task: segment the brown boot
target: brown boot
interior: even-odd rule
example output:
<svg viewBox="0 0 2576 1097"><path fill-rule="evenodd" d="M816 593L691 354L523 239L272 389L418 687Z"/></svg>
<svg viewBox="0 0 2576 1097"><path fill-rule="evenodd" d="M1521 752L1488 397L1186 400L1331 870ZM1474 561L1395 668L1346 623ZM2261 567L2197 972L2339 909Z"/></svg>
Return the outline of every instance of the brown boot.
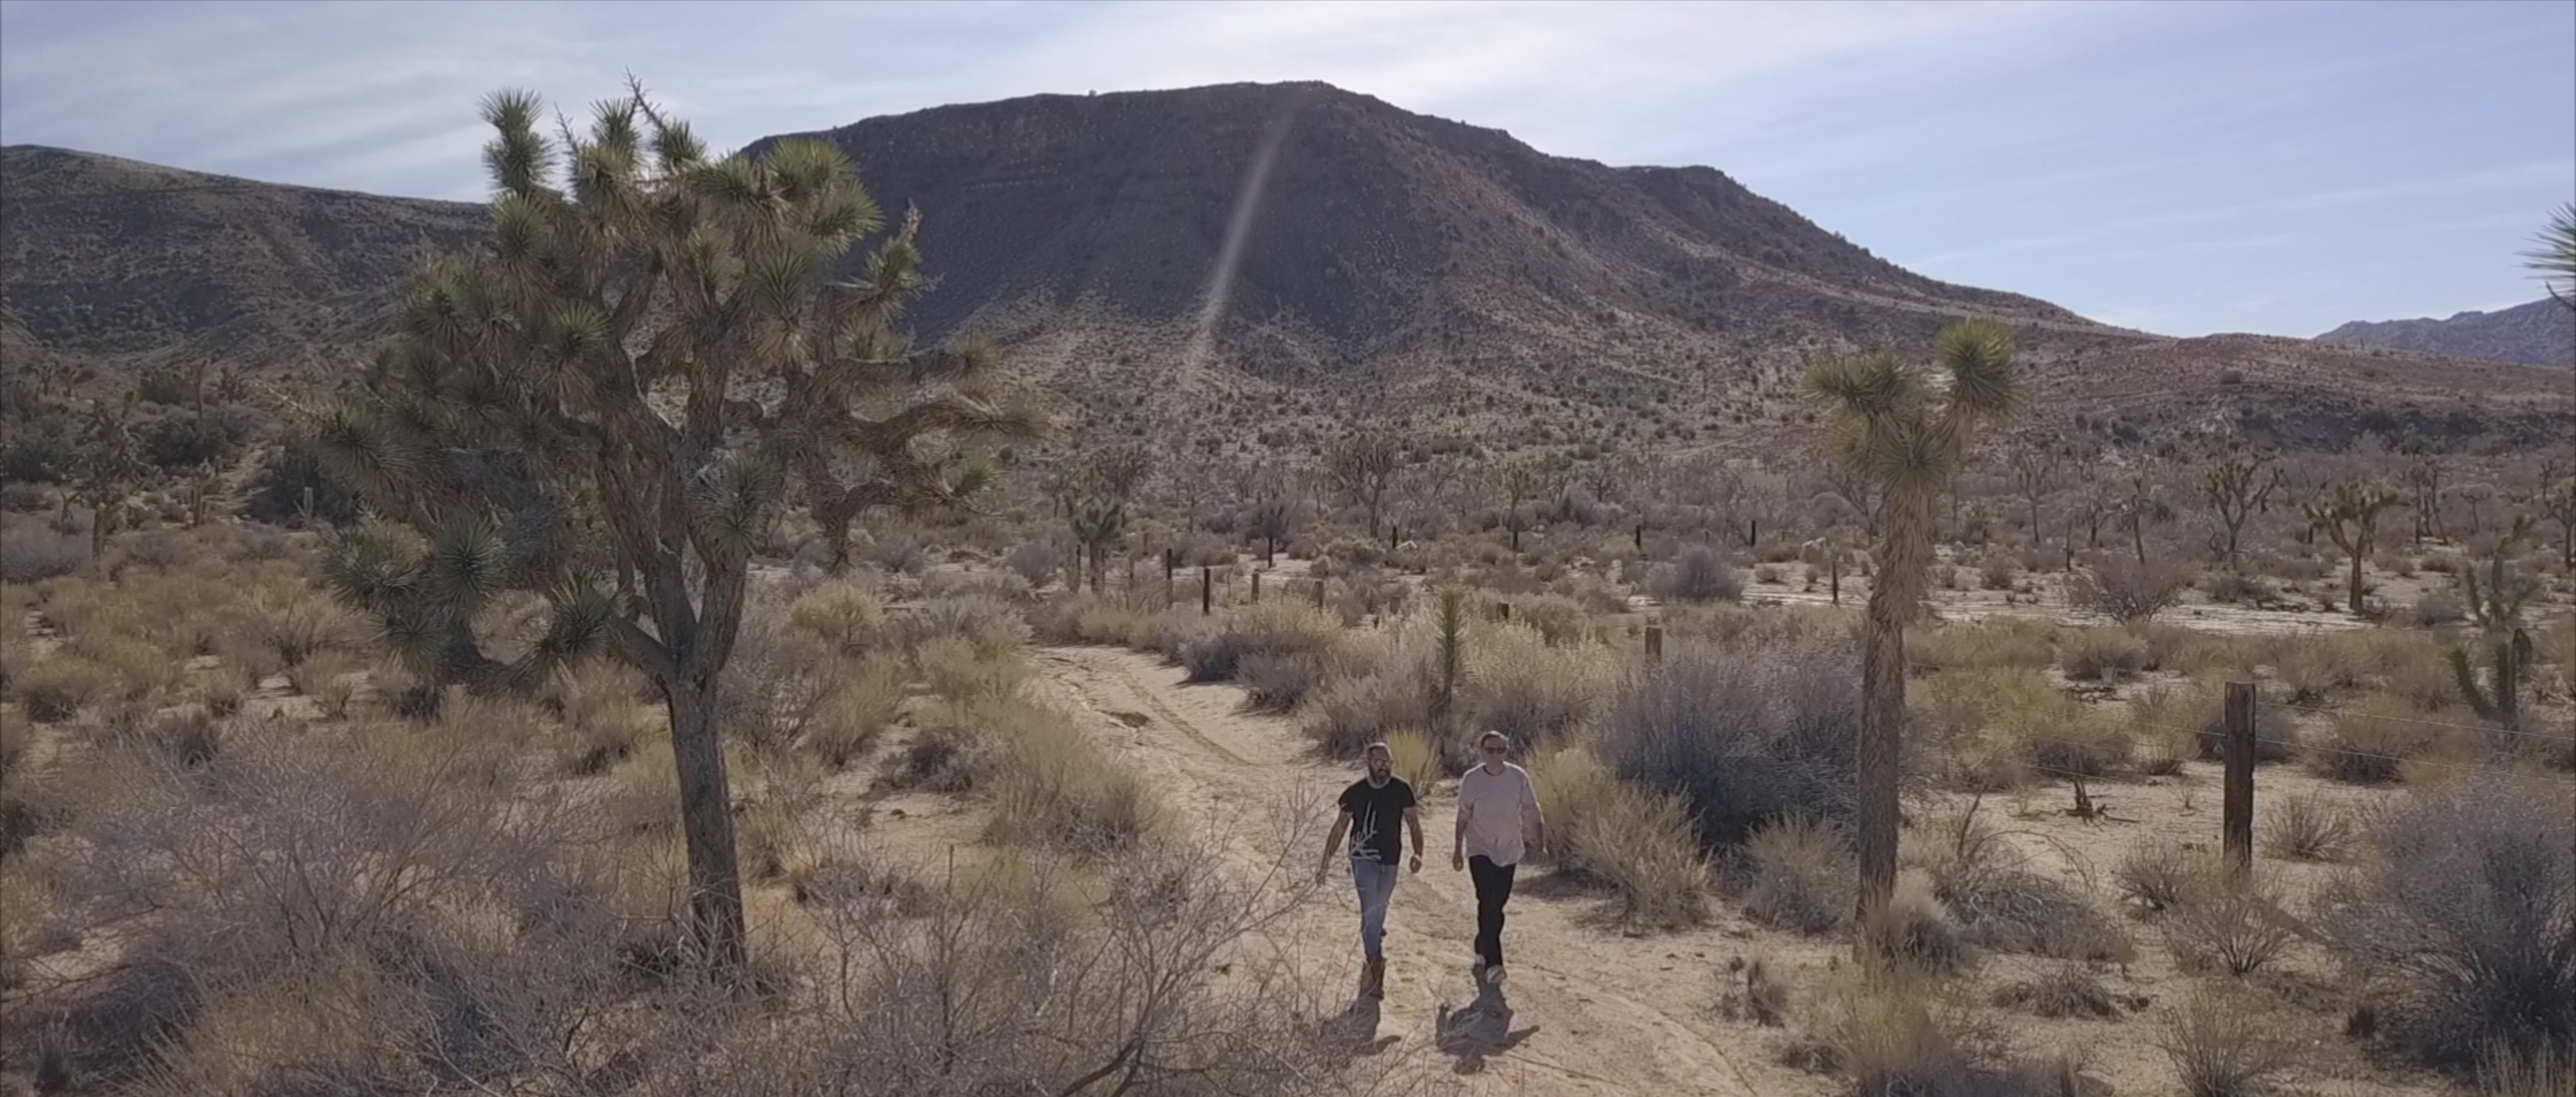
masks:
<svg viewBox="0 0 2576 1097"><path fill-rule="evenodd" d="M1360 990L1361 996L1373 999L1383 998L1385 963L1383 959L1373 959L1365 962L1362 984Z"/></svg>

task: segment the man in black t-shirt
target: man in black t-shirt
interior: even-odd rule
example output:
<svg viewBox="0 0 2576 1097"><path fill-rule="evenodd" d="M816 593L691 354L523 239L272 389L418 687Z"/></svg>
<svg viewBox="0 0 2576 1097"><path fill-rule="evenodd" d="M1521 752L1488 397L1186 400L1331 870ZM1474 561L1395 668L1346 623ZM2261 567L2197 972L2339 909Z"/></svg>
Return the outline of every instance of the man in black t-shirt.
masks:
<svg viewBox="0 0 2576 1097"><path fill-rule="evenodd" d="M1396 865L1402 851L1399 821L1413 836L1409 870L1419 873L1424 844L1414 789L1406 782L1392 775L1392 749L1383 742L1370 744L1364 752L1368 775L1347 788L1339 798L1339 812L1315 879L1320 886L1346 833L1351 838L1351 871L1359 900L1362 940L1366 961L1360 994L1370 998L1383 997L1384 967L1382 945L1385 917L1398 877Z"/></svg>

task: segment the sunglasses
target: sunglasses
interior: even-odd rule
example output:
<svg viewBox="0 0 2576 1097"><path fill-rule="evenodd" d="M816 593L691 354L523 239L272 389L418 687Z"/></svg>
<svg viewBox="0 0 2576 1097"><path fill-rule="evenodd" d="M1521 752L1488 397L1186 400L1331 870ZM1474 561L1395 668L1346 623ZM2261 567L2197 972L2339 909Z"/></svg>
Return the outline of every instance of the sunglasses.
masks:
<svg viewBox="0 0 2576 1097"><path fill-rule="evenodd" d="M1493 754L1498 754L1505 753L1507 748L1491 746L1486 746L1482 748L1484 753Z"/></svg>

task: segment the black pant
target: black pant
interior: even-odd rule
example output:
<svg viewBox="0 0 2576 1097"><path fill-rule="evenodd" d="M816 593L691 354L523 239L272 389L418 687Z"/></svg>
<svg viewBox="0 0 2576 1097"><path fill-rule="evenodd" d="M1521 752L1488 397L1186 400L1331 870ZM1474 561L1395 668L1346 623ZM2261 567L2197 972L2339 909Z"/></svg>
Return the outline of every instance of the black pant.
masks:
<svg viewBox="0 0 2576 1097"><path fill-rule="evenodd" d="M1501 935L1505 920L1505 907L1511 893L1516 865L1497 865L1482 854L1468 858L1468 866L1476 895L1478 908L1478 931L1474 945L1476 953L1489 968L1503 966Z"/></svg>

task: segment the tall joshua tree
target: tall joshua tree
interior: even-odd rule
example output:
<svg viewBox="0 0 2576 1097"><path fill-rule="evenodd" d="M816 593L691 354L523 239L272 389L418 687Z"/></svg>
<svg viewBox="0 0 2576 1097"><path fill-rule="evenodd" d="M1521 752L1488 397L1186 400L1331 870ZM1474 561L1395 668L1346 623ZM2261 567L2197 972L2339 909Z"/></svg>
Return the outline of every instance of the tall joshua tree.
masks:
<svg viewBox="0 0 2576 1097"><path fill-rule="evenodd" d="M344 398L317 413L316 441L330 471L381 517L338 538L328 563L336 591L378 620L398 653L433 679L488 693L528 689L564 659L595 651L639 667L661 690L670 718L689 873L691 942L707 962L737 966L747 947L717 703L744 609L749 557L778 514L799 497L836 544L857 516L874 507L931 508L960 500L993 482L989 446L1042 428L1039 412L1001 397L987 348L914 349L899 322L923 286L914 215L890 231L847 158L821 141L785 141L761 155L710 156L685 123L664 117L638 90L598 106L587 136L543 134L535 96L505 91L483 104L495 134L484 154L496 192L490 238L471 254L424 261L396 305L396 333ZM508 592L536 597L551 611L543 637L513 652L475 631L478 611ZM835 280L835 261L874 239L862 278Z"/></svg>
<svg viewBox="0 0 2576 1097"><path fill-rule="evenodd" d="M1944 331L1936 342L1933 369L1919 369L1887 353L1819 363L1807 375L1807 389L1828 417L1830 460L1882 492L1878 564L1863 626L1863 706L1858 748L1859 927L1873 927L1894 886L1899 823L1898 774L1905 701L1904 627L1919 616L1933 558L1939 502L1970 455L1982 428L2014 412L2022 398L2011 329L1991 320L1970 320Z"/></svg>
<svg viewBox="0 0 2576 1097"><path fill-rule="evenodd" d="M2323 498L2306 503L2305 511L2314 530L2324 532L2349 559L2348 611L2357 616L2365 612L2363 566L2377 546L2377 522L2380 512L2403 501L2396 491L2378 480L2356 479L2335 483Z"/></svg>

